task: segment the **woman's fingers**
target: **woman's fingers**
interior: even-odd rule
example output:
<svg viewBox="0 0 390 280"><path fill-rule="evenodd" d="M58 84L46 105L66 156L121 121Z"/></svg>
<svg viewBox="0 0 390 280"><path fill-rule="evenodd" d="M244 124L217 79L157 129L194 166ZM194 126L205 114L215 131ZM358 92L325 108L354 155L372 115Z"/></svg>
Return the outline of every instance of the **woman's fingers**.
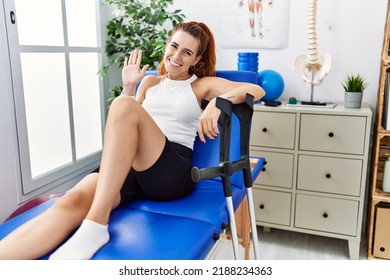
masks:
<svg viewBox="0 0 390 280"><path fill-rule="evenodd" d="M211 119L207 120L202 120L200 123L198 131L198 134L200 138L200 139L204 144L205 140L204 135L211 140L214 140L219 134L218 125Z"/></svg>
<svg viewBox="0 0 390 280"><path fill-rule="evenodd" d="M140 49L137 53L137 60L136 61L137 65L141 65L142 57L142 52Z"/></svg>
<svg viewBox="0 0 390 280"><path fill-rule="evenodd" d="M141 64L142 56L142 51L136 49L131 52L130 58L129 60L130 64L139 65Z"/></svg>
<svg viewBox="0 0 390 280"><path fill-rule="evenodd" d="M134 57L136 56L135 53L137 50L133 50L130 55L129 62L129 64L134 64L134 60L135 58Z"/></svg>
<svg viewBox="0 0 390 280"><path fill-rule="evenodd" d="M134 65L139 66L141 65L142 59L142 51L140 50L134 50L130 53L130 57L128 59L127 56L124 60L124 66Z"/></svg>
<svg viewBox="0 0 390 280"><path fill-rule="evenodd" d="M143 66L142 71L141 69L141 74L144 75L145 75L146 72L150 65L146 64L148 65Z"/></svg>
<svg viewBox="0 0 390 280"><path fill-rule="evenodd" d="M199 122L198 130L198 134L199 138L202 143L206 143L206 142L203 132L202 124L200 123Z"/></svg>
<svg viewBox="0 0 390 280"><path fill-rule="evenodd" d="M221 113L219 109L215 107L215 99L214 99L210 101L210 102L203 112L199 120L198 130L198 134L201 141L201 142L205 143L205 136L211 140L215 140L215 138L219 136L218 120Z"/></svg>

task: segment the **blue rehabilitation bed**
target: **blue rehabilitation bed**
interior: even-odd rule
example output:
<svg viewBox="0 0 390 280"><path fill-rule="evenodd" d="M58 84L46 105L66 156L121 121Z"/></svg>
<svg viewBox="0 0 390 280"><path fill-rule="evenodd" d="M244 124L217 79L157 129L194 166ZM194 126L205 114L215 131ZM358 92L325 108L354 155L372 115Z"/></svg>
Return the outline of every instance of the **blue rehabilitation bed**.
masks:
<svg viewBox="0 0 390 280"><path fill-rule="evenodd" d="M205 259L209 254L226 228L230 226L235 257L238 258L238 240L234 214L241 202L247 195L249 209L244 209L249 211L255 258L259 257L256 226L254 215L252 193L252 183L260 173L264 163L264 158L258 158L255 166L250 167L249 158L249 146L250 124L253 111L253 97L247 94L247 101L242 104L232 106L230 102L218 98L217 102L222 112L220 120L221 136L214 141L208 141L204 145L196 138L193 155L193 180L197 181L195 190L188 196L174 201L166 202L156 202L144 200L133 201L112 212L109 223L110 241L95 254L93 260L194 260ZM55 196L13 217L0 225L0 240L16 228L44 211L61 198ZM257 83L257 73L248 71L226 70L217 72L217 76L236 81ZM50 254L47 254L40 259L47 259ZM149 70L148 74L155 74Z"/></svg>

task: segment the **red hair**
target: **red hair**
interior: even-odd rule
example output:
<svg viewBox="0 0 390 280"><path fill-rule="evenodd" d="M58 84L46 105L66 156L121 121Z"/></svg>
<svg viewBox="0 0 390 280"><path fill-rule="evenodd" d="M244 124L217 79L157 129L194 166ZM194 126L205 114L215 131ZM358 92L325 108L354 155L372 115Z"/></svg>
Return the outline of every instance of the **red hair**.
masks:
<svg viewBox="0 0 390 280"><path fill-rule="evenodd" d="M175 26L172 34L168 40L168 44L173 36L177 31L182 31L186 32L195 38L199 43L199 47L197 55L201 55L201 58L197 64L196 64L194 69L192 68L189 69L189 74L194 74L200 78L207 76L215 76L216 57L215 50L215 44L214 37L210 29L204 23L191 21L193 22L181 23ZM166 75L167 73L164 62L162 59L158 68L159 75Z"/></svg>

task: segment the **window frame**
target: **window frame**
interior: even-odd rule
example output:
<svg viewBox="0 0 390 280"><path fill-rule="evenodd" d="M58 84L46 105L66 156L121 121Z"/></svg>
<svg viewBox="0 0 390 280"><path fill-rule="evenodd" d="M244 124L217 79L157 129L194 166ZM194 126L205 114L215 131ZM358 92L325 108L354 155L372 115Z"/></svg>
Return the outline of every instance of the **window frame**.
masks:
<svg viewBox="0 0 390 280"><path fill-rule="evenodd" d="M51 46L19 45L17 25L17 13L14 0L5 0L4 4L6 15L10 15L13 10L16 15L16 24L12 24L11 18L6 19L7 31L6 30L8 40L14 103L18 142L21 183L21 195L28 195L37 191L42 192L47 191L73 179L94 169L99 165L101 154L101 150L93 154L80 159L76 158L76 147L73 114L71 81L70 68L70 59L69 57L71 53L94 53L98 55L98 64L100 69L103 64L104 54L104 50L102 42L102 30L103 30L100 1L95 0L96 13L97 47L92 47L68 46L66 20L64 16L66 13L65 0L61 0L63 20L64 40L64 46ZM27 120L23 87L21 63L21 53L64 53L65 55L67 92L68 96L68 112L70 127L72 154L72 161L71 163L49 171L32 179L27 126ZM103 79L99 79L100 96L101 130L102 144L103 142L103 133L106 116L106 103L104 93L104 83Z"/></svg>

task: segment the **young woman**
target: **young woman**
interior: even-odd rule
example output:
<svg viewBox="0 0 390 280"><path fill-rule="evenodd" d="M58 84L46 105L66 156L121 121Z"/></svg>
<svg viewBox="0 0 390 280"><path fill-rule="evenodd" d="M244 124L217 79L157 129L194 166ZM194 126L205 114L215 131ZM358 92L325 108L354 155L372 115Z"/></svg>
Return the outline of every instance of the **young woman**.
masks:
<svg viewBox="0 0 390 280"><path fill-rule="evenodd" d="M234 103L240 103L244 101L246 93L252 94L257 101L265 94L263 90L255 84L233 82L214 76L216 60L213 34L205 24L197 22L189 22L177 25L167 44L165 55L159 67L159 76L144 76L148 66L140 67L142 53L139 49L132 52L129 59L125 59L122 72L123 92L121 96L115 99L110 108L105 129L103 153L99 172L89 174L45 212L25 224L0 241L0 259L36 259L55 249L71 233L77 229L73 236L50 256L50 259L89 259L105 244L109 241L108 224L112 209L140 197L153 200L164 201L180 198L190 193L194 187L191 177L191 159L193 144L197 133L203 143L206 138L213 139L219 135L217 123L220 113L214 102L217 96L228 99ZM211 100L206 108L202 113L200 106L201 99ZM140 85L135 96L136 85L141 81Z"/></svg>

